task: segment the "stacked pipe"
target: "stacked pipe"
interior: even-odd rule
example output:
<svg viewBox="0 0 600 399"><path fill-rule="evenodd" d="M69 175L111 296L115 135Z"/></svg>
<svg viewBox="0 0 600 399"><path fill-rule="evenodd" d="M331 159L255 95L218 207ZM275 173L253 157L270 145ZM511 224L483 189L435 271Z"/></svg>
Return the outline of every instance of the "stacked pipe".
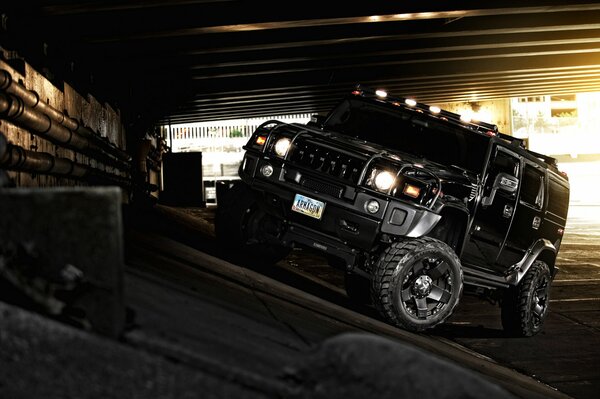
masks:
<svg viewBox="0 0 600 399"><path fill-rule="evenodd" d="M71 149L128 174L131 168L131 158L127 153L96 134L88 128L80 125L75 119L71 118L47 104L40 101L37 93L26 88L13 80L11 74L4 70L0 70L0 119L5 119L26 130L60 146ZM70 176L75 178L94 177L101 176L101 180L118 181L123 184L129 180L120 176L108 173L77 163L68 159L55 157L47 153L39 153L31 151L6 143L6 138L2 136L4 141L5 153L0 155L0 165L15 170L27 170L43 173Z"/></svg>
<svg viewBox="0 0 600 399"><path fill-rule="evenodd" d="M94 183L103 184L113 184L128 188L130 184L129 180L120 176L102 171L73 161L69 159L60 157L56 157L49 153L27 150L19 146L9 143L4 135L0 132L0 167L40 174L47 174L68 177L80 180L86 180Z"/></svg>

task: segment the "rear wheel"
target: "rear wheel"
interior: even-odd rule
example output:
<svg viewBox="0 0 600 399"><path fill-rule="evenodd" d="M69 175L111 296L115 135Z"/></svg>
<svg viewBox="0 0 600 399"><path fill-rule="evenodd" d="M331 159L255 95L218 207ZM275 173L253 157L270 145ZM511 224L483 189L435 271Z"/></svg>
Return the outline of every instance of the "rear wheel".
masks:
<svg viewBox="0 0 600 399"><path fill-rule="evenodd" d="M502 302L501 311L502 324L505 331L512 336L531 336L536 334L541 330L549 309L550 287L552 278L549 267L545 262L539 260L533 263L517 287L514 287L506 291Z"/></svg>
<svg viewBox="0 0 600 399"><path fill-rule="evenodd" d="M453 312L462 294L463 284L463 275L459 259L448 245L438 240L426 237L394 243L383 252L375 267L371 293L376 307L385 319L389 322L411 331L422 331L433 327L445 321Z"/></svg>
<svg viewBox="0 0 600 399"><path fill-rule="evenodd" d="M268 214L259 207L256 195L247 185L240 183L230 189L223 199L219 199L218 207L215 217L215 233L224 256L234 261L247 264L252 263L273 264L287 256L291 252L289 248L270 243L265 240L268 236L276 236L280 234L281 227L279 221L274 217Z"/></svg>

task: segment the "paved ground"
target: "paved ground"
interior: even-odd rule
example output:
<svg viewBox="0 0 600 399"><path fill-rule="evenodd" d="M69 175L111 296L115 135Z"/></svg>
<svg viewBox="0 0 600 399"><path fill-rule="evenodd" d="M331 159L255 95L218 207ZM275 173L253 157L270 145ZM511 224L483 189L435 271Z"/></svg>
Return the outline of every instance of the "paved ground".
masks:
<svg viewBox="0 0 600 399"><path fill-rule="evenodd" d="M151 218L145 219L150 225L127 229L127 268L125 278L126 303L133 316L120 342L81 330L0 301L0 397L14 399L38 397L55 398L310 398L420 397L424 399L465 398L514 399L514 394L526 398L562 398L566 397L534 380L449 345L397 329L284 284L248 269L237 266L206 254L165 236ZM178 225L170 220L169 227Z"/></svg>
<svg viewBox="0 0 600 399"><path fill-rule="evenodd" d="M498 364L463 347L458 347L442 338L415 334L393 327L370 316L352 309L343 294L331 292L314 283L311 289L324 295L313 295L248 268L242 268L198 251L176 239L165 237L165 228L157 235L149 229L128 231L127 261L128 267L126 290L128 303L136 313L136 326L125 335L128 344L176 359L180 363L219 375L229 375L234 383L241 381L251 389L264 390L277 396L295 396L300 391L300 397L393 397L405 395L424 398L461 397L505 397L508 392L524 398L567 397L534 379ZM411 355L387 356L388 350L379 345L362 347L344 344L347 333L366 333L371 337L383 337L408 346L399 352L417 350L417 357ZM207 227L204 221L194 221L183 215L180 220L187 222L190 229ZM428 367L426 362L450 359L452 367ZM474 376L451 377L458 370L469 373L476 370L480 383L472 383ZM302 281L302 276L277 268L287 278ZM392 391L394 381L401 381L404 391ZM408 374L413 377L390 381L390 376ZM197 240L211 246L205 237ZM312 370L325 371L316 376ZM343 388L353 386L352 393ZM305 287L312 285L307 277ZM506 391L497 391L496 384ZM171 216L172 210L162 209ZM341 389L333 390L334 383ZM180 233L186 228L180 224Z"/></svg>
<svg viewBox="0 0 600 399"><path fill-rule="evenodd" d="M430 398L475 397L500 398L596 398L599 385L598 281L597 227L590 219L593 210L581 208L560 257L561 271L553 291L553 309L544 332L531 339L511 339L504 337L499 325L497 306L466 296L448 325L427 334L413 334L383 323L370 307L358 308L350 304L342 289L341 276L318 255L299 250L273 268L238 267L209 254L219 254L214 245L211 209L180 209L158 206L150 213L127 218L125 300L134 316L121 344L67 327L0 303L0 365L0 398L50 397L141 397L283 397L314 398L411 397ZM401 386L393 382L404 373Z"/></svg>
<svg viewBox="0 0 600 399"><path fill-rule="evenodd" d="M596 398L600 387L600 206L578 206L571 210L565 238L558 262L560 269L552 289L551 311L543 332L532 338L506 338L501 329L498 306L471 296L465 296L457 310L447 324L427 334L432 338L455 343L552 386L576 398ZM269 276L339 305L351 308L375 319L380 318L369 308L355 308L345 298L341 273L327 266L325 260L317 254L297 250L273 269L260 271ZM193 215L205 224L207 234L211 235L212 209L178 209L183 214ZM211 251L205 245L191 239L189 243Z"/></svg>

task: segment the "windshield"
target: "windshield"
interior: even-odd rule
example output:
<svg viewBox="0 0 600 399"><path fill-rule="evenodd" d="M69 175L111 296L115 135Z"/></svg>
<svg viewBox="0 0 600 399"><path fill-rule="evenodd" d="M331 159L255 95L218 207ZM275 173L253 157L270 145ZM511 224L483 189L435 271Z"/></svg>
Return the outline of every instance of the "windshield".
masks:
<svg viewBox="0 0 600 399"><path fill-rule="evenodd" d="M406 112L399 108L390 108L385 104L370 103L358 98L352 98L342 102L330 115L325 124L325 128L367 141L379 144L388 148L406 152L416 156L446 165L454 165L477 174L482 171L489 138L476 133L472 133L414 112Z"/></svg>

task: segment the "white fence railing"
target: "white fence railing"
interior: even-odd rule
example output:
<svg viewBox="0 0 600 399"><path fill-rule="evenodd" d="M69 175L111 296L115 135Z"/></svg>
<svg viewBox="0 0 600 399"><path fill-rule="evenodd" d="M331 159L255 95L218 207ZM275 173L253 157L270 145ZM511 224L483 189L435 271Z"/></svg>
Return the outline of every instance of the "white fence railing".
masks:
<svg viewBox="0 0 600 399"><path fill-rule="evenodd" d="M288 123L306 123L310 120L311 114L298 114L296 115L277 116L273 117L199 123L191 124L165 125L161 127L162 136L166 139L174 152L193 151L212 152L235 151L243 145L259 125L270 119L276 119Z"/></svg>

